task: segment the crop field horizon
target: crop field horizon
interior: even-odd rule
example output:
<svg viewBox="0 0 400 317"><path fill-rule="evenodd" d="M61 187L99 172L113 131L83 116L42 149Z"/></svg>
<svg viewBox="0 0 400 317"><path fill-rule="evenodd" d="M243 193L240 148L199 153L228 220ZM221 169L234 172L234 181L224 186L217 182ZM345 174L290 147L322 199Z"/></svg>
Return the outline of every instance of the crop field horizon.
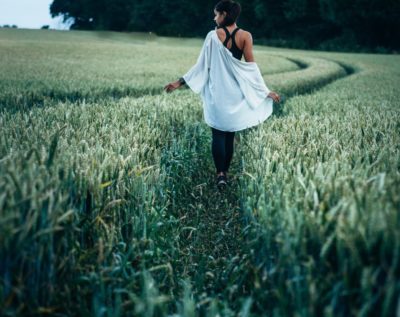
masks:
<svg viewBox="0 0 400 317"><path fill-rule="evenodd" d="M201 98L186 87L168 94L163 91L164 85L181 77L196 61L204 39L170 38L141 33L0 29L0 316L7 316L318 316L395 316L400 310L400 55L342 53L296 50L254 45L254 56L268 87L285 97L281 104L274 104L273 115L260 125L237 133L228 189L222 192L216 190L214 165L211 153L211 129L204 123Z"/></svg>

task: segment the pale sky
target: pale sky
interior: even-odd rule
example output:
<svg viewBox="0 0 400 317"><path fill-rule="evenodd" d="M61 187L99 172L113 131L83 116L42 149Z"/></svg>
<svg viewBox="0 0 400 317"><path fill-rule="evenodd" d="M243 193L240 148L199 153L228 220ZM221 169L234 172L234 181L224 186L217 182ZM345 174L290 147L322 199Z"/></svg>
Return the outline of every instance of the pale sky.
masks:
<svg viewBox="0 0 400 317"><path fill-rule="evenodd" d="M49 10L50 5L54 0L0 0L0 27L6 24L11 25L16 25L20 28L29 28L38 29L45 25L49 25L53 29L68 29L68 26L62 23L62 18L60 17L52 19Z"/></svg>

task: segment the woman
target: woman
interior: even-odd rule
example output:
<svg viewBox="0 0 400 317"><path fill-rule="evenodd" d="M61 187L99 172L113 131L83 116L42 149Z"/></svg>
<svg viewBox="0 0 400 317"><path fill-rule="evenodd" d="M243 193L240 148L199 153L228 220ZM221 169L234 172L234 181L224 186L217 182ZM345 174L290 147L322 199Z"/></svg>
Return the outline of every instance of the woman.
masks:
<svg viewBox="0 0 400 317"><path fill-rule="evenodd" d="M227 174L233 154L235 132L260 124L271 115L273 101L280 102L280 96L266 87L259 69L254 61L252 37L250 33L237 27L236 21L240 14L241 10L240 4L230 0L219 1L214 9L216 29L209 32L204 42L202 50L195 65L182 77L177 81L167 84L164 88L168 93L186 84L196 93L200 93L203 101L204 117L207 124L212 128L212 153L217 173L217 186L222 189L227 183ZM243 54L246 62L241 61Z"/></svg>

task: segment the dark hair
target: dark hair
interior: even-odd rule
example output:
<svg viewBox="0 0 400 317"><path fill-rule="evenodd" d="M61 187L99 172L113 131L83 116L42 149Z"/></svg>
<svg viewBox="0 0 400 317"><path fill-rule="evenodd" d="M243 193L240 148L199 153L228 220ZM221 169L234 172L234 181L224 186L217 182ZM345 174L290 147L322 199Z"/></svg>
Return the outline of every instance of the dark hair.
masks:
<svg viewBox="0 0 400 317"><path fill-rule="evenodd" d="M222 24L222 26L228 26L234 23L235 23L241 12L241 5L238 3L234 1L230 0L222 0L217 3L214 9L220 13L224 11L227 13Z"/></svg>

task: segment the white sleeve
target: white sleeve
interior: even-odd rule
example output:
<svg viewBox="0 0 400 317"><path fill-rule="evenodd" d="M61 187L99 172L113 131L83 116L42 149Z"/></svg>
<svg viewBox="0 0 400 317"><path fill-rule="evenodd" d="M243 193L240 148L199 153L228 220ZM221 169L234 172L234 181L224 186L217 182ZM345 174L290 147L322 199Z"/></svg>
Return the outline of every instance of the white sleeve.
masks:
<svg viewBox="0 0 400 317"><path fill-rule="evenodd" d="M270 91L266 85L263 78L260 70L258 66L255 62L249 63L239 63L233 62L232 65L233 70L242 92L249 104L253 109L257 108L261 104L263 103Z"/></svg>
<svg viewBox="0 0 400 317"><path fill-rule="evenodd" d="M205 40L202 48L196 63L183 77L187 85L197 94L201 92L204 86L208 82L210 64L211 44L211 31L207 36Z"/></svg>

